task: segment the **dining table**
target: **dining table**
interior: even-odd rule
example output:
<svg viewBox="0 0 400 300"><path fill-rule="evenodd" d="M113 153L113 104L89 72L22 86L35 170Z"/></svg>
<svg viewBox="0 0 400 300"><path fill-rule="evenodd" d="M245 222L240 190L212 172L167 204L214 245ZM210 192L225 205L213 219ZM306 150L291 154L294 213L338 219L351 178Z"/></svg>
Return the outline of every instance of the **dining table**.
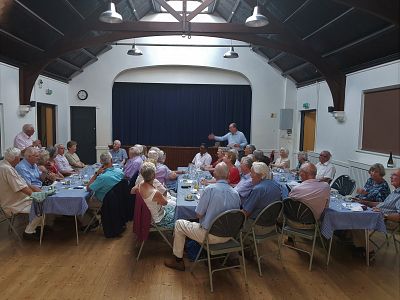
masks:
<svg viewBox="0 0 400 300"><path fill-rule="evenodd" d="M63 180L54 182L51 186L43 186L41 191L51 194L41 201L36 201L34 197L33 200L29 217L31 221L36 216L42 217L42 223L40 237L40 245L42 244L43 232L46 216L48 214L74 216L75 220L76 243L79 244L77 217L84 215L88 207L87 201L91 194L87 189L86 186L93 174L101 166L98 164L94 164L81 169L78 173L72 175L64 178Z"/></svg>

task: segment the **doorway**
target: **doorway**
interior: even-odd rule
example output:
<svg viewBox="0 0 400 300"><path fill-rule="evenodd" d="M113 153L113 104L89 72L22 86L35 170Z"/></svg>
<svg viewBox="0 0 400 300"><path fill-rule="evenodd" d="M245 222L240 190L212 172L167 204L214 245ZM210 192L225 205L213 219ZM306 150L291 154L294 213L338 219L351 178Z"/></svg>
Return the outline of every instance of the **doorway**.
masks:
<svg viewBox="0 0 400 300"><path fill-rule="evenodd" d="M37 103L37 120L38 126L37 130L38 132L37 134L38 138L41 142L43 147L49 147L54 145L56 140L56 106L54 105L41 103Z"/></svg>
<svg viewBox="0 0 400 300"><path fill-rule="evenodd" d="M315 147L315 143L316 123L316 110L308 110L306 111L302 111L301 114L301 123L300 144L299 151L314 151Z"/></svg>
<svg viewBox="0 0 400 300"><path fill-rule="evenodd" d="M77 153L81 161L87 164L94 164L96 161L96 107L70 107L71 135L71 140L77 141L78 145Z"/></svg>

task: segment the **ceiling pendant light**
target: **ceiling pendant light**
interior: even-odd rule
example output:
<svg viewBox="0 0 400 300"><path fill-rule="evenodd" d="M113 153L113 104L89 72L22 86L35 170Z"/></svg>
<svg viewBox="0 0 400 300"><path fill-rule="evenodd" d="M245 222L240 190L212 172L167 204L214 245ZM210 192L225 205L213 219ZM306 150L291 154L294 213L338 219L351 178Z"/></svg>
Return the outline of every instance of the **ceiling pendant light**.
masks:
<svg viewBox="0 0 400 300"><path fill-rule="evenodd" d="M132 47L133 48L127 51L127 55L135 56L139 56L143 55L142 51L138 48L136 48L135 43L133 43Z"/></svg>
<svg viewBox="0 0 400 300"><path fill-rule="evenodd" d="M109 10L105 11L99 16L99 20L106 23L120 23L123 21L122 16L118 13L116 11L115 4L111 1L110 0L109 6Z"/></svg>
<svg viewBox="0 0 400 300"><path fill-rule="evenodd" d="M238 58L239 56L237 52L235 52L234 47L232 45L232 40L231 42L231 46L230 50L225 53L223 57L226 58L230 59L234 58Z"/></svg>
<svg viewBox="0 0 400 300"><path fill-rule="evenodd" d="M268 19L263 15L260 13L259 12L259 7L258 5L254 7L254 10L252 15L246 19L245 25L249 27L262 27L268 25L269 23Z"/></svg>

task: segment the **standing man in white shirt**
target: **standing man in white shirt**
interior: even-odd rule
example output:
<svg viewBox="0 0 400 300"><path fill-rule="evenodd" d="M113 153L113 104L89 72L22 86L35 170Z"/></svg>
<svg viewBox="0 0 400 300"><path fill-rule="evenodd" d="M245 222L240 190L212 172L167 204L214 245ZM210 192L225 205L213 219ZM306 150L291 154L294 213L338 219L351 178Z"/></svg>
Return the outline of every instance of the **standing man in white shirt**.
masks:
<svg viewBox="0 0 400 300"><path fill-rule="evenodd" d="M336 170L334 166L330 161L331 157L332 156L330 152L326 150L325 150L320 153L319 157L319 161L316 165L317 171L316 179L320 181L324 181L328 183L329 183L333 180L335 176Z"/></svg>
<svg viewBox="0 0 400 300"><path fill-rule="evenodd" d="M24 124L22 128L22 131L15 136L14 141L14 146L22 151L23 151L28 147L32 146L34 141L32 137L35 131L35 130L32 124Z"/></svg>
<svg viewBox="0 0 400 300"><path fill-rule="evenodd" d="M200 152L196 154L192 162L195 166L195 167L200 168L211 165L212 159L211 155L207 152L207 148L205 144L203 142L200 146Z"/></svg>

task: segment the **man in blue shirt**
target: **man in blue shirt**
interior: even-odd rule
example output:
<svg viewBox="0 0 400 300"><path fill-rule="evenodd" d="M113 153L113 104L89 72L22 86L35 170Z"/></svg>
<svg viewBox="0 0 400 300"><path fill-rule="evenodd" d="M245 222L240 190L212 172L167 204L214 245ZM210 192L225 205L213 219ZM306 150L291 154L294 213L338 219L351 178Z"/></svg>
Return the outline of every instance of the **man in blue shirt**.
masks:
<svg viewBox="0 0 400 300"><path fill-rule="evenodd" d="M20 176L25 180L31 190L35 192L40 192L42 185L42 181L45 176L46 175L41 173L37 165L39 158L39 153L38 149L31 147L27 147L24 154L24 159L17 164L15 168Z"/></svg>
<svg viewBox="0 0 400 300"><path fill-rule="evenodd" d="M236 186L234 189L237 191L240 197L242 205L244 203L250 194L252 190L254 185L253 186L251 175L251 169L253 162L253 161L250 157L246 156L241 159L240 167L241 173L241 177L240 181Z"/></svg>
<svg viewBox="0 0 400 300"><path fill-rule="evenodd" d="M270 204L276 201L281 201L281 189L278 183L270 179L270 170L268 166L264 163L260 162L254 162L251 169L251 174L252 182L254 185L253 189L247 199L243 204L243 209L247 217L251 219L255 219L260 212L266 207Z"/></svg>
<svg viewBox="0 0 400 300"><path fill-rule="evenodd" d="M210 227L213 219L220 214L231 209L238 209L240 206L240 198L238 194L228 183L227 179L229 174L229 170L226 164L222 162L215 167L214 176L217 182L206 187L199 201L196 211L200 223L187 221L188 220L177 220L175 224L173 251L174 257L165 261L167 267L182 271L185 271L185 265L183 259L183 253L186 237L201 243L203 242L207 231ZM208 236L210 244L223 243L229 240L229 238L219 237L209 234Z"/></svg>
<svg viewBox="0 0 400 300"><path fill-rule="evenodd" d="M247 144L247 140L243 133L239 131L238 131L236 123L231 123L229 126L229 132L223 136L215 136L213 133L209 134L208 138L209 140L222 141L228 141L228 146L242 151Z"/></svg>
<svg viewBox="0 0 400 300"><path fill-rule="evenodd" d="M128 157L126 152L124 148L123 150L121 147L121 143L119 140L115 140L113 143L113 149L110 150L110 153L112 157L112 162L118 164L119 164L122 166L124 165Z"/></svg>

